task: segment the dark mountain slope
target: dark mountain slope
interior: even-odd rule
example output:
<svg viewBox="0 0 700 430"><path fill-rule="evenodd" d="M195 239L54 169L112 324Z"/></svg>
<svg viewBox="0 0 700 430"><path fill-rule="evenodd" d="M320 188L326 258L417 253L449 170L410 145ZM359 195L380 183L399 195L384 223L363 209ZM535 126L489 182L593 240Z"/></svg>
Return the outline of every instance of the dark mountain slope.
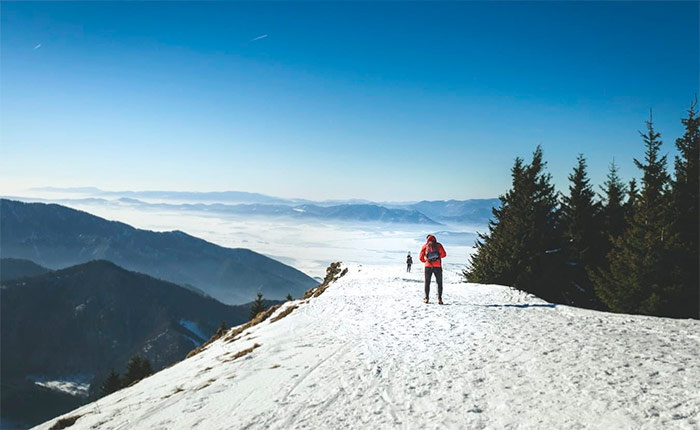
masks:
<svg viewBox="0 0 700 430"><path fill-rule="evenodd" d="M28 277L46 273L50 271L50 270L35 263L29 260L9 258L0 258L0 281L12 280L24 277Z"/></svg>
<svg viewBox="0 0 700 430"><path fill-rule="evenodd" d="M0 304L2 323L2 369L23 374L66 374L89 373L123 365L133 353L144 353L155 367L161 367L182 357L198 343L206 340L224 320L229 325L241 324L248 319L249 305L229 306L197 294L177 285L123 269L103 259L38 276L3 282L0 291ZM180 321L189 321L196 324L203 336L186 328Z"/></svg>
<svg viewBox="0 0 700 430"><path fill-rule="evenodd" d="M228 306L174 284L123 269L108 261L93 261L62 270L0 284L0 336L2 343L0 354L0 379L3 385L2 406L3 414L15 411L14 422L33 422L33 415L18 415L15 404L35 401L50 402L55 398L59 410L64 403L75 408L74 402L65 400L65 394L52 394L32 384L28 379L64 380L76 375L92 376L91 391L93 395L111 368L121 372L131 356L138 354L147 357L156 370L183 359L190 350L210 337L224 321L229 327L248 321L250 305ZM25 414L37 408L22 408ZM42 408L53 412L54 406Z"/></svg>
<svg viewBox="0 0 700 430"><path fill-rule="evenodd" d="M0 202L0 247L3 257L26 258L53 269L58 269L96 259L106 259L126 268L183 285L189 284L227 304L250 302L259 290L269 299L283 299L288 293L296 297L317 284L313 279L291 267L247 249L224 248L178 231L158 232L136 229L124 223L110 221L56 204L26 203L3 199Z"/></svg>

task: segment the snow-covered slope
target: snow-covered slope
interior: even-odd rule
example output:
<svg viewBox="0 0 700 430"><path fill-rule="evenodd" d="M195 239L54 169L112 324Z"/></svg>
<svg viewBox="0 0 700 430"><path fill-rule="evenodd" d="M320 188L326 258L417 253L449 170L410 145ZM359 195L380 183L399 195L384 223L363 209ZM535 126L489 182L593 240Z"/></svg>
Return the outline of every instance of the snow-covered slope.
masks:
<svg viewBox="0 0 700 430"><path fill-rule="evenodd" d="M422 303L422 270L407 274L400 267L349 266L349 272L318 297L304 301L288 302L269 319L243 332L236 341L218 340L198 354L127 388L65 415L82 415L70 429L159 429L318 428L503 428L698 429L700 417L700 322L602 313L550 304L505 287L459 283L458 267L447 266L444 306ZM270 320L293 304L298 306L291 314L275 322ZM250 353L236 358L237 353L257 345ZM56 419L36 427L47 430Z"/></svg>

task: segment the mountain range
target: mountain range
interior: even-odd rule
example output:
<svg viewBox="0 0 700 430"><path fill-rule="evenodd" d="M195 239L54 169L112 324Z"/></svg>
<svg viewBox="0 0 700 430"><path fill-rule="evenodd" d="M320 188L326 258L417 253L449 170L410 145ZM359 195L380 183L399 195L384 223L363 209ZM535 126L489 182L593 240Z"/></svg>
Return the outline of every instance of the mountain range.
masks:
<svg viewBox="0 0 700 430"><path fill-rule="evenodd" d="M424 214L432 219L445 223L451 223L481 225L486 225L492 216L492 208L500 205L500 199L471 199L469 200L426 201L423 201L409 205L408 207Z"/></svg>
<svg viewBox="0 0 700 430"><path fill-rule="evenodd" d="M351 221L374 221L392 223L435 224L444 223L478 225L485 225L491 217L492 208L501 204L498 199L443 200L411 202L375 202L360 199L315 201L295 198L289 199L267 196L262 194L236 191L214 192L142 191L106 191L91 187L81 188L64 188L42 187L33 190L52 194L66 203L108 203L117 201L121 204L137 205L141 208L151 208L205 211L256 216L288 216L298 218L308 218Z"/></svg>
<svg viewBox="0 0 700 430"><path fill-rule="evenodd" d="M374 204L346 204L327 206L315 204L288 205L282 204L231 204L215 203L210 204L200 203L184 203L180 204L162 203L149 203L139 200L127 198L119 198L118 203L139 207L141 209L156 209L182 211L196 211L253 216L284 216L299 219L317 219L347 221L374 222L436 225L440 224L417 210L402 208L389 208ZM110 202L102 200L103 204Z"/></svg>
<svg viewBox="0 0 700 430"><path fill-rule="evenodd" d="M0 199L0 251L3 257L27 259L51 269L59 269L97 259L105 259L125 268L182 285L188 285L230 305L250 302L259 291L268 299L283 299L289 294L297 298L309 288L316 285L316 281L298 270L250 250L242 248L225 248L189 235L181 231L159 232L137 229L120 222L111 221L80 211L55 204L31 203Z"/></svg>

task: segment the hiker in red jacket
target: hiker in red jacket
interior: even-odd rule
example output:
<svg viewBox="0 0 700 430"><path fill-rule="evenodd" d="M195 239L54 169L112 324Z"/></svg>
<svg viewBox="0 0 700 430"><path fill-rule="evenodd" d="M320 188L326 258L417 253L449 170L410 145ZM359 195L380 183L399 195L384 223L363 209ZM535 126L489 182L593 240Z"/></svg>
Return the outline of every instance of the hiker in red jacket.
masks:
<svg viewBox="0 0 700 430"><path fill-rule="evenodd" d="M429 297L431 278L434 273L438 287L438 303L443 305L442 296L443 289L442 278L442 272L441 259L446 257L446 253L444 247L436 239L434 235L428 235L426 243L422 247L419 255L420 261L425 263L425 295L424 302L429 304Z"/></svg>

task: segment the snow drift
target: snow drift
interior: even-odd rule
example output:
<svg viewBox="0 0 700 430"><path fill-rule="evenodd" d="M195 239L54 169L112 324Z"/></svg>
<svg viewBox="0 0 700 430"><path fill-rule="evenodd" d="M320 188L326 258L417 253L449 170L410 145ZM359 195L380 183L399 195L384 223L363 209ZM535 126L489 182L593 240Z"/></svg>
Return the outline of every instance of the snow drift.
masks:
<svg viewBox="0 0 700 430"><path fill-rule="evenodd" d="M700 335L700 321L602 313L550 304L507 287L460 283L458 266L446 266L444 306L422 303L422 270L406 274L401 267L349 265L349 272L317 297L285 303L264 321L242 331L234 329L195 355L140 382L63 416L77 418L71 429L121 429L352 428L596 428L697 429L700 410ZM47 429L58 421L58 417L36 428Z"/></svg>

